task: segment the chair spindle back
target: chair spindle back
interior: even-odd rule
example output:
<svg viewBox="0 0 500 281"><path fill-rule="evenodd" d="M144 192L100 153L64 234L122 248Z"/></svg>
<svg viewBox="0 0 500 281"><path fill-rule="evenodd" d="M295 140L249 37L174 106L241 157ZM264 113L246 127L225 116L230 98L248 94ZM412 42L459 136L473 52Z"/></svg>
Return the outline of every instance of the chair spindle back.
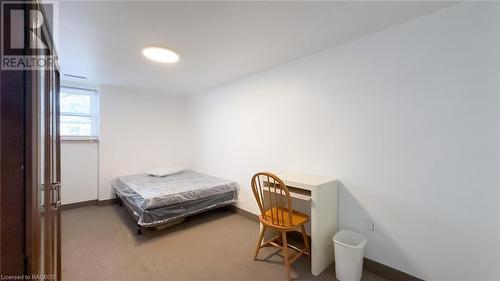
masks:
<svg viewBox="0 0 500 281"><path fill-rule="evenodd" d="M276 175L266 172L261 172L254 175L251 183L253 192L257 202L263 218L267 221L275 225L286 227L292 225L292 214L293 214L290 194L286 185ZM285 220L289 222L289 225L285 224ZM286 219L285 216L289 216Z"/></svg>

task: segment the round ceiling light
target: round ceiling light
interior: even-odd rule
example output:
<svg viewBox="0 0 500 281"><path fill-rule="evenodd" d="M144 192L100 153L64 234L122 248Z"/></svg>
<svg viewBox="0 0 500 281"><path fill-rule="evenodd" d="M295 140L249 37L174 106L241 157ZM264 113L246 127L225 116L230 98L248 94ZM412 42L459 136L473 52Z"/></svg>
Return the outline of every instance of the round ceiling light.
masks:
<svg viewBox="0 0 500 281"><path fill-rule="evenodd" d="M144 56L152 60L163 63L174 63L178 61L179 59L179 55L173 51L169 49L161 47L148 47L142 50L142 52Z"/></svg>

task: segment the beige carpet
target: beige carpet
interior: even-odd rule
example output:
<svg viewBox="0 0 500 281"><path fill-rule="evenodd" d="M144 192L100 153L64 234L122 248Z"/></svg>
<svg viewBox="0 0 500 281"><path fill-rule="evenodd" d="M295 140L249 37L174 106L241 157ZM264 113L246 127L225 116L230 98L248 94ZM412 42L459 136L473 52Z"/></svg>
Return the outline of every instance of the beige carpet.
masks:
<svg viewBox="0 0 500 281"><path fill-rule="evenodd" d="M159 231L145 229L142 236L135 235L135 224L124 208L115 205L103 207L86 207L63 211L62 220L62 260L63 280L286 280L282 257L276 254L277 250L273 248L262 249L259 258L271 257L265 261L253 261L253 255L259 228L257 223L230 211L217 210L191 217L184 223ZM297 280L335 280L332 266L318 276L312 276L309 272L309 264L307 258L302 258L293 264L292 276ZM386 280L365 270L363 280L381 281Z"/></svg>

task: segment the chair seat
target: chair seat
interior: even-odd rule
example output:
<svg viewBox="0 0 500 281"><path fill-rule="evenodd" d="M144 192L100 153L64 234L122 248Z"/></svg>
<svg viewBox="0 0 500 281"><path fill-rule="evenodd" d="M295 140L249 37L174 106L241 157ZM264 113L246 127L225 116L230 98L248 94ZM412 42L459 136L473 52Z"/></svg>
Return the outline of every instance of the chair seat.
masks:
<svg viewBox="0 0 500 281"><path fill-rule="evenodd" d="M271 226L277 226L292 227L299 226L309 221L309 215L293 210L292 217L292 223L290 223L290 217L287 209L273 207L269 209L265 212L265 217L260 216L261 220L265 223ZM281 216L283 211L283 217ZM274 222L272 221L274 216Z"/></svg>

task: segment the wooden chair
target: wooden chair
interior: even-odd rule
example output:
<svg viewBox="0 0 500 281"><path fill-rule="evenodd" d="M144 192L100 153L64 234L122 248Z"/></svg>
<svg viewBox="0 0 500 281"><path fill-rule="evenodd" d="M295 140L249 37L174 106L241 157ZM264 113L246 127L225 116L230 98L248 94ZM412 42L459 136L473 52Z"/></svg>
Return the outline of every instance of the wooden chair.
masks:
<svg viewBox="0 0 500 281"><path fill-rule="evenodd" d="M309 255L310 249L305 227L305 223L309 222L309 216L292 209L291 198L287 186L275 175L265 172L261 172L254 175L251 182L252 189L261 213L259 219L262 224L262 228L260 233L254 258L256 261L260 249L269 246L274 246L282 249L284 257L284 262L288 279L291 280L290 271L290 265L304 254ZM297 229L300 228L304 242L304 249L299 249L288 244L286 233ZM267 229L272 229L279 232L279 234L263 243L264 234ZM289 247L297 249L298 253L291 257L289 255Z"/></svg>

